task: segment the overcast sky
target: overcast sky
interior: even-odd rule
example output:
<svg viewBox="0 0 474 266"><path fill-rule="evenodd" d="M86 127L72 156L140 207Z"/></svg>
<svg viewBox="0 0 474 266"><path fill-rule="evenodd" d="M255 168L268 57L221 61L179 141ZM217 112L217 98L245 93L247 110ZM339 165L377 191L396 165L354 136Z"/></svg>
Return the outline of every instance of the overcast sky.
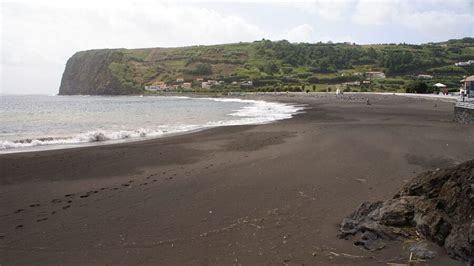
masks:
<svg viewBox="0 0 474 266"><path fill-rule="evenodd" d="M58 92L61 76L68 58L77 51L100 48L170 47L200 44L215 44L259 40L263 38L274 40L286 39L292 42L345 41L360 43L381 43L394 42L421 43L466 37L474 37L474 0L392 0L280 1L204 1L96 0L1 0L1 57L0 94L54 94Z"/></svg>

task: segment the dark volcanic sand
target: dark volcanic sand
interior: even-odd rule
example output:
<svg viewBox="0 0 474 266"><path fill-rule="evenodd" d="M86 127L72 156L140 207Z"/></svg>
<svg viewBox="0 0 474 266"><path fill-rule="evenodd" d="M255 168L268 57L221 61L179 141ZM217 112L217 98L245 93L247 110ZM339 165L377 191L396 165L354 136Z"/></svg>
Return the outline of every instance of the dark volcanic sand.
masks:
<svg viewBox="0 0 474 266"><path fill-rule="evenodd" d="M307 104L312 108L292 119L266 125L226 127L162 139L122 144L40 152L0 155L0 264L150 264L169 265L198 264L300 264L310 265L344 264L379 265L388 262L408 262L408 243L397 243L377 252L366 251L336 237L339 223L362 202L390 198L405 182L424 170L450 165L474 158L474 126L452 123L453 103L380 95L346 95L341 100L331 96L305 97L299 96L265 96L264 99ZM434 265L463 264L448 258L441 250L441 256L430 263ZM365 105L368 96L373 105Z"/></svg>

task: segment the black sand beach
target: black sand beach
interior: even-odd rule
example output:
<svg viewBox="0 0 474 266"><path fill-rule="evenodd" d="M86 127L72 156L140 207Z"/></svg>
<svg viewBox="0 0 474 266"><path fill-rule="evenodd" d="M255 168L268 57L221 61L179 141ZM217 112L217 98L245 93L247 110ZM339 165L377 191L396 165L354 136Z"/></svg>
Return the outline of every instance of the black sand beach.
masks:
<svg viewBox="0 0 474 266"><path fill-rule="evenodd" d="M378 265L393 262L407 263L409 254L408 243L398 242L376 252L365 251L350 242L336 238L340 221L364 201L389 199L400 187L417 174L427 170L456 164L474 158L474 126L453 123L453 103L386 95L345 95L341 98L322 94L317 97L304 95L260 96L244 96L249 98L281 101L308 105L306 112L291 119L265 125L222 127L174 137L122 144L49 151L0 155L0 264L77 264L244 265L254 264L327 265ZM440 249L439 255L430 265L463 265L447 257ZM371 105L365 104L369 97Z"/></svg>

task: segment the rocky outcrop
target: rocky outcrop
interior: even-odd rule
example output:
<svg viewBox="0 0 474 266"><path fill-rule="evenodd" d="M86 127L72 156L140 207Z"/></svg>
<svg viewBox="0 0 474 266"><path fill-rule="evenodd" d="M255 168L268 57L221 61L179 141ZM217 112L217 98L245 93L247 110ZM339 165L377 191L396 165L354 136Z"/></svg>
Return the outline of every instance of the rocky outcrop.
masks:
<svg viewBox="0 0 474 266"><path fill-rule="evenodd" d="M450 257L461 260L472 260L474 253L474 159L455 167L427 172L419 175L404 187L391 199L384 201L362 203L355 212L343 220L340 229L340 237L348 239L354 237L354 243L370 250L376 250L384 241L393 240L400 240L408 238L416 238L420 235L444 248ZM424 253L427 257L433 255L428 252Z"/></svg>
<svg viewBox="0 0 474 266"><path fill-rule="evenodd" d="M112 65L121 63L123 59L123 53L119 50L103 49L105 50L94 50L78 52L71 57L67 62L65 70L63 74L59 91L59 95L112 95L133 94L140 93L140 87L130 82L126 82L113 72Z"/></svg>
<svg viewBox="0 0 474 266"><path fill-rule="evenodd" d="M474 102L470 103L458 103L454 108L454 120L459 123L464 124L474 124Z"/></svg>

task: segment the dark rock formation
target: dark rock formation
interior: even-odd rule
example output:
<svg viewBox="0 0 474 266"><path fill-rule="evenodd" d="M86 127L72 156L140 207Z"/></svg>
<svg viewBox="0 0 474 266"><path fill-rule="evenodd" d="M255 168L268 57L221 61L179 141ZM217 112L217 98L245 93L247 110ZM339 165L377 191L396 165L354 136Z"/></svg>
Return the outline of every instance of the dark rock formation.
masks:
<svg viewBox="0 0 474 266"><path fill-rule="evenodd" d="M459 123L464 124L474 124L474 103L457 103L457 104L454 108L454 120Z"/></svg>
<svg viewBox="0 0 474 266"><path fill-rule="evenodd" d="M361 204L355 212L343 220L340 229L340 238L348 238L354 234L357 238L354 243L370 250L374 250L386 240L401 240L407 238L416 238L418 234L444 248L450 257L466 261L474 257L474 159L454 167L422 173L401 189L392 199L373 203L367 202ZM427 257L433 257L434 253L428 252L422 253Z"/></svg>
<svg viewBox="0 0 474 266"><path fill-rule="evenodd" d="M126 82L118 75L112 71L111 65L115 64L119 65L123 59L123 53L119 50L104 49L106 50L94 50L78 52L69 59L62 77L59 93L61 95L119 95L140 93L140 87L130 82Z"/></svg>

